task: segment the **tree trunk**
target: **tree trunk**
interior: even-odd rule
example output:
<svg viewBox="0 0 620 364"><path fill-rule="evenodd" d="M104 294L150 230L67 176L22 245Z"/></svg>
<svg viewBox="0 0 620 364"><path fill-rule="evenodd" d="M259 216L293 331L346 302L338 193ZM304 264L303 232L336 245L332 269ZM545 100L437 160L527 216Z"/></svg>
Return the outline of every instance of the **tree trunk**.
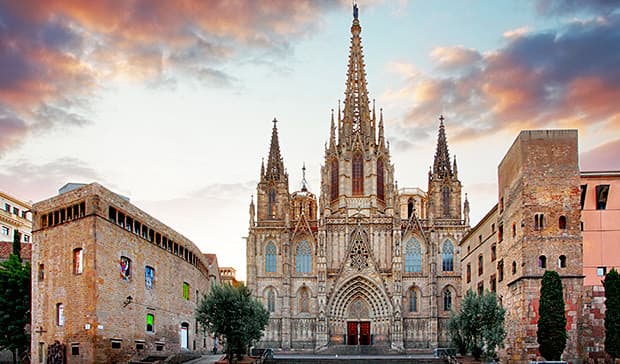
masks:
<svg viewBox="0 0 620 364"><path fill-rule="evenodd" d="M17 364L17 349L15 349L10 352L12 352L13 360L13 364Z"/></svg>

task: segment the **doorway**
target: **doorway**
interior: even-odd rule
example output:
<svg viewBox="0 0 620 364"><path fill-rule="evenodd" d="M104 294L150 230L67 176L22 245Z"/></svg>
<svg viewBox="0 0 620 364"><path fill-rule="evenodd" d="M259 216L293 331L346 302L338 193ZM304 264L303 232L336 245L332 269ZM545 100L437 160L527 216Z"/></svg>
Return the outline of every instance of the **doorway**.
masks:
<svg viewBox="0 0 620 364"><path fill-rule="evenodd" d="M182 349L188 349L188 334L189 324L187 323L182 323L181 325L180 338L180 345Z"/></svg>
<svg viewBox="0 0 620 364"><path fill-rule="evenodd" d="M347 324L347 345L371 345L370 323L369 321L348 321Z"/></svg>

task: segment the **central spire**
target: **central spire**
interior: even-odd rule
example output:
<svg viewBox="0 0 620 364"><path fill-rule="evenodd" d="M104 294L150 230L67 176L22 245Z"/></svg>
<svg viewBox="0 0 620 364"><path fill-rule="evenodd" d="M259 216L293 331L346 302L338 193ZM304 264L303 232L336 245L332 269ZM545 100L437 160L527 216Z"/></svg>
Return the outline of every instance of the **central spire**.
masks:
<svg viewBox="0 0 620 364"><path fill-rule="evenodd" d="M359 10L356 3L353 7L353 22L351 28L351 42L347 74L345 97L345 103L343 119L343 127L344 137L348 137L354 133L360 133L366 137L370 137L372 132L371 127L371 119L364 61L363 56L363 48L361 44L361 26L358 18L359 14Z"/></svg>

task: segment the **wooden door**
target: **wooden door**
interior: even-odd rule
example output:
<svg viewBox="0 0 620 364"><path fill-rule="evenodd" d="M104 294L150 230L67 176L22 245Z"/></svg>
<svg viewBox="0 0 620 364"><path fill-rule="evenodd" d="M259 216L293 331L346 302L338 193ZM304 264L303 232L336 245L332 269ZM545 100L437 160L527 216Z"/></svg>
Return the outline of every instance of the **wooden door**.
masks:
<svg viewBox="0 0 620 364"><path fill-rule="evenodd" d="M370 322L366 321L358 323L360 324L359 344L362 345L370 345L371 343L370 328Z"/></svg>
<svg viewBox="0 0 620 364"><path fill-rule="evenodd" d="M358 322L348 322L347 325L347 345L357 345L358 343L358 332L357 330Z"/></svg>

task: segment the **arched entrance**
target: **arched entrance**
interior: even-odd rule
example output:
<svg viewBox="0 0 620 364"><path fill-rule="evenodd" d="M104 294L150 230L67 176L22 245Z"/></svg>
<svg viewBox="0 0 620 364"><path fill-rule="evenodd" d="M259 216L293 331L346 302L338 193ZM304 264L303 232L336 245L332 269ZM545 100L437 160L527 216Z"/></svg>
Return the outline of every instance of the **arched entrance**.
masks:
<svg viewBox="0 0 620 364"><path fill-rule="evenodd" d="M392 307L386 294L380 287L366 277L359 275L348 280L336 290L329 305L330 342L334 344L357 345L371 345L377 343L389 343Z"/></svg>

